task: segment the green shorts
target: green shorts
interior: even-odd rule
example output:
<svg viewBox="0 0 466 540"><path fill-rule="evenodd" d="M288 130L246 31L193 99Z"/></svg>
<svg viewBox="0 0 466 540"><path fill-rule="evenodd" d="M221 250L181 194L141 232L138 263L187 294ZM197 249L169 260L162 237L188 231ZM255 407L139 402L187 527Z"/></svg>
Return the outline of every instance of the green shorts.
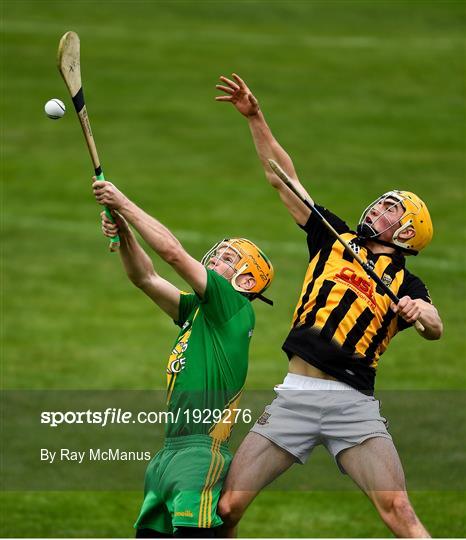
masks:
<svg viewBox="0 0 466 540"><path fill-rule="evenodd" d="M201 528L212 528L221 525L222 521L216 512L218 502L225 477L231 462L232 456L226 445L206 435L190 435L166 439L164 447L151 460L146 471L145 482L144 499L140 513L134 527L139 529L148 528L167 534L173 534L176 528L181 526Z"/></svg>

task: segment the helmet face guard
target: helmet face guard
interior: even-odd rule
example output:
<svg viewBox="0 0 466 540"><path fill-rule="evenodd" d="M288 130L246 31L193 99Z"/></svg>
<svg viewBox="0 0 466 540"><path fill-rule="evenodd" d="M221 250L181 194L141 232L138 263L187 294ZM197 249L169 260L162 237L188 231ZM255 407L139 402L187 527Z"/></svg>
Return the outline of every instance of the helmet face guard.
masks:
<svg viewBox="0 0 466 540"><path fill-rule="evenodd" d="M397 222L391 222L390 217L390 211L399 204L405 209L401 199L395 191L391 191L384 194L370 204L363 212L359 220L358 227L358 232L362 238L371 239L376 238L392 227ZM366 222L367 217L372 209L381 202L387 200L394 201L370 223ZM373 227L382 217L386 217L388 224L386 228L379 232Z"/></svg>
<svg viewBox="0 0 466 540"><path fill-rule="evenodd" d="M233 270L233 275L228 279L233 287L240 292L256 296L261 294L268 287L272 280L274 275L274 270L267 256L254 244L247 239L239 238L230 239L226 238L214 245L204 256L201 262L206 268L213 259L215 261L213 270L220 261ZM237 278L244 274L251 274L256 283L251 289L247 290L241 288L237 283ZM221 275L225 274L226 270Z"/></svg>
<svg viewBox="0 0 466 540"><path fill-rule="evenodd" d="M413 193L405 191L393 190L384 194L369 205L364 211L361 216L357 229L358 234L361 238L377 240L379 236L399 222L400 225L393 234L390 244L401 249L407 253L412 254L416 254L422 249L430 243L433 235L433 229L431 219L425 203ZM369 214L374 206L387 199L392 203L370 223L366 221ZM404 211L400 219L394 223L390 222L389 214L390 210L400 204ZM398 236L409 227L413 227L415 233L414 237L402 241ZM389 224L384 230L377 232L374 226L384 215Z"/></svg>

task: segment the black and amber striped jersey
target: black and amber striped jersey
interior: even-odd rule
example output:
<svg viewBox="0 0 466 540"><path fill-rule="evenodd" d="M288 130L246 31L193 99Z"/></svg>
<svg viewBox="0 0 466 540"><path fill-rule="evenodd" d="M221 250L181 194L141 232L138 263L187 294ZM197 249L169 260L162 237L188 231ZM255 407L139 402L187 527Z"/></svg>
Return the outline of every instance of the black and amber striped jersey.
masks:
<svg viewBox="0 0 466 540"><path fill-rule="evenodd" d="M410 325L390 309L391 300L370 278L363 269L316 217L312 212L307 223L302 227L306 233L309 252L309 262L300 297L293 316L292 327L283 347L289 358L296 354L315 367L365 393L373 393L376 370L380 356L386 349L393 336ZM342 236L374 270L381 279L400 297L407 295L414 299L419 298L430 302L428 290L421 280L406 270L404 256L398 251L391 254L375 254L370 251L345 222L324 208L315 206Z"/></svg>

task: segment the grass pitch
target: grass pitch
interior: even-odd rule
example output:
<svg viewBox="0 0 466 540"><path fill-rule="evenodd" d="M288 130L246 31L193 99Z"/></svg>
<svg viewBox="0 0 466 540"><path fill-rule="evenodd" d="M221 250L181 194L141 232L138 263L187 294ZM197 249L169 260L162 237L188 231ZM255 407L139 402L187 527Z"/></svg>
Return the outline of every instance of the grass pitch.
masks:
<svg viewBox="0 0 466 540"><path fill-rule="evenodd" d="M145 209L172 229L192 255L200 257L216 240L228 235L246 236L262 245L276 266L277 277L269 292L276 306L256 305L257 323L251 354L248 388L270 389L286 372L286 360L280 350L299 293L306 262L305 240L265 181L245 121L229 105L214 103L217 76L237 71L253 89L276 136L293 157L298 173L314 198L355 225L362 209L381 192L394 188L413 190L427 201L434 221L435 238L427 250L407 265L426 282L445 322L445 336L440 342L425 342L409 330L396 338L379 364L378 390L464 390L464 265L464 97L464 2L456 1L200 2L80 2L75 10L62 1L2 2L2 235L3 317L2 379L3 389L146 389L164 386L164 362L176 334L172 323L132 288L99 232L99 216L90 191L91 167L80 129L54 61L59 39L70 28L80 34L83 81L88 108L105 174ZM129 536L142 493L53 492L2 492L1 536ZM243 536L382 537L386 532L367 500L357 492L265 492L257 497L239 529ZM411 494L417 511L434 536L465 536L464 492L416 491ZM46 119L42 105L53 96L64 100L69 111L58 123ZM181 286L179 279L154 257L158 271Z"/></svg>

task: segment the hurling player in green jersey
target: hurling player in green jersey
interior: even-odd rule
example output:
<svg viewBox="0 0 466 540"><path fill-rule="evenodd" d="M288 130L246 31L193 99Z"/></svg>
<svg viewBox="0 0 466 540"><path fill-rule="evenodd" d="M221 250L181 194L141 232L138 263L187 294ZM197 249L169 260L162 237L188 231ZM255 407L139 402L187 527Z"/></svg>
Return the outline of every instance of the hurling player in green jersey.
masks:
<svg viewBox="0 0 466 540"><path fill-rule="evenodd" d="M111 222L102 211L102 231L109 238L119 234L121 243L119 252L129 279L146 294L181 327L166 368L168 409L174 420L167 424L165 445L150 462L146 472L144 501L136 523L137 537L214 537L216 528L223 523L217 513L217 505L224 479L231 461L228 442L247 373L249 345L255 322L251 301L256 297L268 302L262 295L273 278L273 268L267 257L255 244L243 238L225 239L217 243L200 262L191 257L168 229L133 203L110 182L98 181L94 178L93 189L97 201L113 210L115 223ZM156 273L151 261L134 236L129 224L133 226L161 258L171 265L193 290L191 294L183 292ZM199 421L199 412L204 417Z"/></svg>

